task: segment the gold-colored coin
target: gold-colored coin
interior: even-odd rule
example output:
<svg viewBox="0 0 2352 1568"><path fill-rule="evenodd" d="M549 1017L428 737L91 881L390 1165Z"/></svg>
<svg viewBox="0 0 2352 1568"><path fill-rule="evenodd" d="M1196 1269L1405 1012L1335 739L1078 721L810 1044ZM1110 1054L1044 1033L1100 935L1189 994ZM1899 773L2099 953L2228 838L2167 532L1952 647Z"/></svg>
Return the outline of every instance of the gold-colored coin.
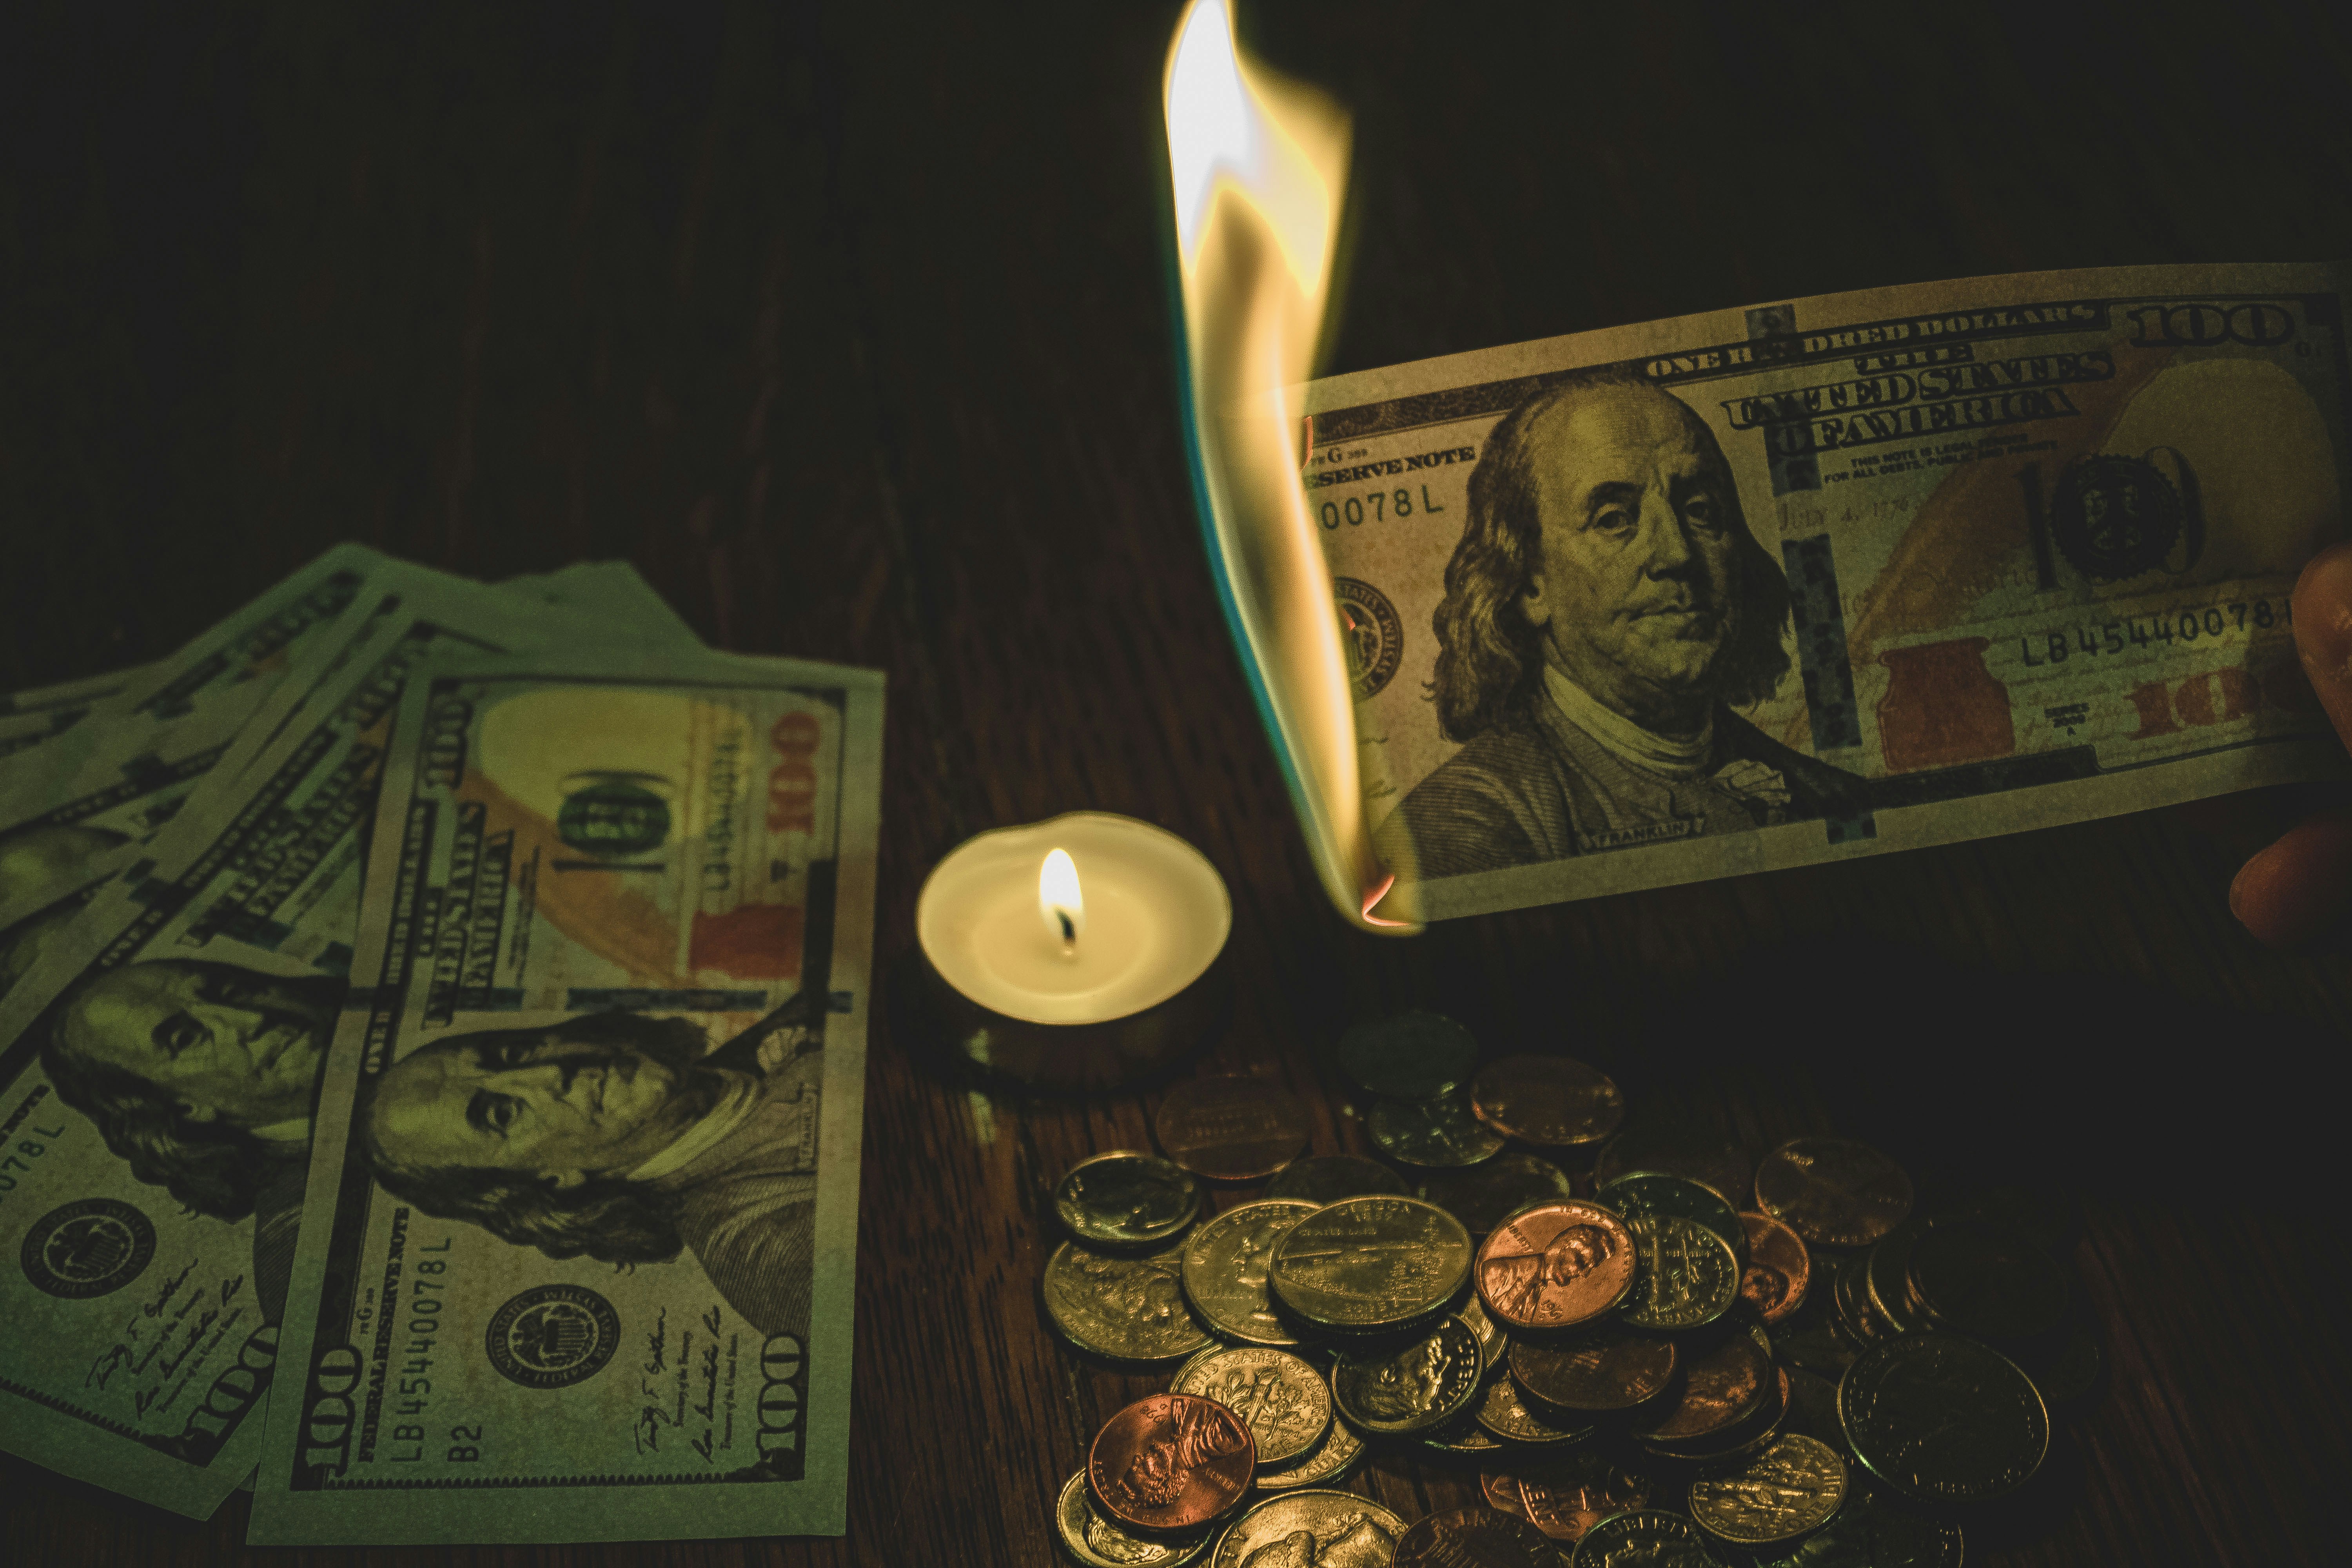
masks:
<svg viewBox="0 0 2352 1568"><path fill-rule="evenodd" d="M1563 1446L1590 1440L1597 1432L1596 1426L1566 1427L1554 1425L1528 1408L1515 1380L1507 1375L1491 1378L1476 1407L1476 1421L1489 1432L1517 1444L1544 1447Z"/></svg>
<svg viewBox="0 0 2352 1568"><path fill-rule="evenodd" d="M1720 1436L1757 1413L1773 1394L1776 1372L1769 1352L1748 1334L1733 1332L1708 1349L1685 1360L1679 1386L1658 1403L1664 1407L1647 1413L1633 1433L1639 1438L1675 1447Z"/></svg>
<svg viewBox="0 0 2352 1568"><path fill-rule="evenodd" d="M1854 1140L1810 1135L1792 1140L1768 1154L1756 1170L1756 1193L1759 1209L1794 1228L1809 1244L1856 1248L1878 1241L1909 1215L1913 1203L1912 1183L1899 1165L1875 1148Z"/></svg>
<svg viewBox="0 0 2352 1568"><path fill-rule="evenodd" d="M1255 1443L1257 1464L1277 1468L1308 1453L1319 1444L1331 1419L1330 1394L1320 1374L1301 1358L1275 1348L1247 1346L1223 1350L1192 1359L1171 1385L1171 1392L1199 1395L1222 1404L1242 1417Z"/></svg>
<svg viewBox="0 0 2352 1568"><path fill-rule="evenodd" d="M1045 1304L1055 1326L1077 1348L1118 1360L1141 1362L1176 1360L1213 1343L1187 1307L1180 1283L1181 1247L1144 1256L1116 1256L1092 1252L1066 1241L1049 1258L1044 1279Z"/></svg>
<svg viewBox="0 0 2352 1568"><path fill-rule="evenodd" d="M1465 1095L1454 1093L1423 1101L1383 1100L1375 1103L1365 1118L1366 1130L1383 1154L1401 1163L1428 1168L1454 1168L1475 1165L1503 1150L1504 1136L1476 1119Z"/></svg>
<svg viewBox="0 0 2352 1568"><path fill-rule="evenodd" d="M1063 1544L1076 1561L1087 1568L1181 1568L1198 1560L1211 1543L1214 1529L1201 1529L1167 1537L1147 1537L1135 1532L1106 1515L1091 1498L1084 1468L1065 1483L1057 1500L1055 1521Z"/></svg>
<svg viewBox="0 0 2352 1568"><path fill-rule="evenodd" d="M1077 1163L1057 1184L1054 1198L1056 1215L1072 1237L1082 1244L1100 1247L1152 1247L1171 1242L1192 1225L1200 1212L1202 1190L1194 1177L1167 1160L1133 1151L1112 1151Z"/></svg>
<svg viewBox="0 0 2352 1568"><path fill-rule="evenodd" d="M1291 1228L1320 1206L1313 1202L1295 1199L1270 1199L1234 1206L1195 1227L1182 1247L1181 1278L1184 1292L1195 1310L1215 1333L1247 1343L1280 1346L1298 1342L1273 1310L1267 1278L1275 1247Z"/></svg>
<svg viewBox="0 0 2352 1568"><path fill-rule="evenodd" d="M1254 1483L1260 1491L1287 1490L1332 1483L1346 1474L1365 1453L1361 1440L1344 1420L1332 1420L1318 1447L1283 1468L1259 1468Z"/></svg>
<svg viewBox="0 0 2352 1568"><path fill-rule="evenodd" d="M1301 1220L1276 1245L1269 1276L1274 1295L1282 1305L1310 1324L1333 1330L1362 1331L1413 1323L1436 1312L1456 1294L1468 1276L1472 1252L1470 1238L1458 1219L1433 1205L1408 1197L1375 1196L1348 1199L1326 1206Z"/></svg>
<svg viewBox="0 0 2352 1568"><path fill-rule="evenodd" d="M1703 1326L1720 1317L1738 1300L1741 1270L1730 1246L1718 1236L1694 1221L1672 1215L1645 1216L1626 1222L1635 1239L1638 1264L1634 1280L1619 1310L1620 1320L1632 1328L1679 1331Z"/></svg>
<svg viewBox="0 0 2352 1568"><path fill-rule="evenodd" d="M1507 1453L1508 1447L1477 1421L1475 1411L1467 1412L1439 1427L1415 1436L1412 1445L1428 1458L1442 1462L1486 1463Z"/></svg>
<svg viewBox="0 0 2352 1568"><path fill-rule="evenodd" d="M1485 1366L1475 1336L1458 1317L1446 1317L1426 1336L1402 1349L1360 1358L1344 1355L1332 1367L1332 1393L1340 1414L1361 1432L1388 1436L1412 1435L1439 1428L1469 1410L1479 1391Z"/></svg>
<svg viewBox="0 0 2352 1568"><path fill-rule="evenodd" d="M1181 1168L1212 1180L1242 1181L1268 1176L1291 1162L1306 1142L1309 1128L1305 1110L1296 1095L1272 1079L1233 1075L1220 1075L1176 1082L1166 1090L1155 1119L1155 1131L1164 1153Z"/></svg>
<svg viewBox="0 0 2352 1568"><path fill-rule="evenodd" d="M1836 1514L1845 1497L1849 1479L1844 1462L1830 1447L1805 1436L1783 1433L1734 1474L1695 1480L1689 1489L1690 1512L1700 1524L1718 1538L1743 1546L1761 1546L1791 1540L1819 1528Z"/></svg>
<svg viewBox="0 0 2352 1568"><path fill-rule="evenodd" d="M1397 1514L1369 1500L1348 1492L1318 1489L1288 1492L1255 1504L1225 1529L1210 1561L1212 1568L1281 1568L1284 1563L1309 1568L1388 1568L1407 1526Z"/></svg>
<svg viewBox="0 0 2352 1568"><path fill-rule="evenodd" d="M1509 1347L1508 1335L1485 1310L1474 1293L1465 1298L1458 1314L1477 1338L1490 1376L1500 1371Z"/></svg>
<svg viewBox="0 0 2352 1568"><path fill-rule="evenodd" d="M1564 1057L1524 1055L1503 1058L1480 1069L1472 1082L1472 1107L1479 1119L1509 1137L1542 1146L1579 1146L1597 1142L1615 1131L1625 1117L1625 1099L1609 1075L1582 1062Z"/></svg>

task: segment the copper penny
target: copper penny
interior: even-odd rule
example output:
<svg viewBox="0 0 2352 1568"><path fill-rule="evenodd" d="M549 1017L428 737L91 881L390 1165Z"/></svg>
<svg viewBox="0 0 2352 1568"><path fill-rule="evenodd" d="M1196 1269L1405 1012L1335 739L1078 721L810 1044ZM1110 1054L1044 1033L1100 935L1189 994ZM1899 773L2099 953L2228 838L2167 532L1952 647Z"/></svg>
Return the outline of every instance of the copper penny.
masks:
<svg viewBox="0 0 2352 1568"><path fill-rule="evenodd" d="M1692 1443L1726 1431L1755 1413L1774 1390L1774 1369L1769 1353L1748 1333L1732 1333L1716 1345L1686 1362L1680 1389L1663 1411L1634 1434L1643 1439L1670 1444Z"/></svg>
<svg viewBox="0 0 2352 1568"><path fill-rule="evenodd" d="M1528 1521L1486 1509L1465 1509L1426 1516L1412 1524L1397 1543L1393 1568L1553 1568L1559 1557L1549 1538Z"/></svg>
<svg viewBox="0 0 2352 1568"><path fill-rule="evenodd" d="M1479 1248L1475 1271L1477 1293L1488 1312L1512 1328L1565 1328L1587 1321L1615 1307L1633 1285L1637 1260L1633 1236L1616 1214L1596 1204L1570 1199L1538 1205L1511 1217L1493 1232Z"/></svg>
<svg viewBox="0 0 2352 1568"><path fill-rule="evenodd" d="M1766 1396L1753 1412L1730 1427L1706 1436L1680 1443L1644 1441L1643 1446L1656 1456L1712 1464L1743 1459L1764 1447L1778 1436L1792 1403L1791 1384L1787 1369L1775 1368L1775 1376L1767 1386Z"/></svg>
<svg viewBox="0 0 2352 1568"><path fill-rule="evenodd" d="M1478 1118L1506 1135L1543 1146L1575 1146L1596 1142L1615 1131L1626 1114L1624 1098L1613 1080L1595 1068L1566 1057L1522 1055L1504 1058L1480 1069L1472 1082L1472 1107Z"/></svg>
<svg viewBox="0 0 2352 1568"><path fill-rule="evenodd" d="M1480 1474L1481 1486L1486 1500L1491 1507L1522 1519L1528 1518L1521 1492L1519 1478L1515 1474L1496 1470L1484 1470Z"/></svg>
<svg viewBox="0 0 2352 1568"><path fill-rule="evenodd" d="M1118 1522L1146 1531L1181 1531L1203 1525L1225 1514L1249 1489L1256 1451L1248 1427L1235 1412L1206 1397L1160 1393L1128 1405L1105 1424L1091 1447L1087 1467L1088 1485L1097 1502Z"/></svg>
<svg viewBox="0 0 2352 1568"><path fill-rule="evenodd" d="M1654 1171L1681 1176L1709 1187L1736 1209L1748 1205L1752 1194L1752 1166L1737 1143L1685 1121L1637 1118L1601 1148L1595 1163L1595 1183L1605 1183L1633 1171Z"/></svg>
<svg viewBox="0 0 2352 1568"><path fill-rule="evenodd" d="M1787 1224L1809 1243L1841 1247L1864 1247L1881 1238L1909 1215L1914 1190L1906 1173L1883 1152L1859 1141L1824 1136L1793 1139L1768 1155L1759 1166L1755 1184L1759 1208Z"/></svg>
<svg viewBox="0 0 2352 1568"><path fill-rule="evenodd" d="M1530 1521L1554 1541L1576 1543L1603 1517L1648 1506L1653 1496L1651 1482L1596 1455L1581 1455L1563 1464L1521 1472L1520 1482L1523 1506Z"/></svg>
<svg viewBox="0 0 2352 1568"><path fill-rule="evenodd" d="M1740 1286L1740 1297L1769 1324L1778 1324L1797 1310L1804 1300L1810 1278L1810 1258L1802 1239L1785 1224L1760 1213L1747 1210L1738 1215L1748 1238L1748 1260Z"/></svg>
<svg viewBox="0 0 2352 1568"><path fill-rule="evenodd" d="M1266 1177L1291 1162L1307 1141L1309 1125L1298 1098L1272 1079L1235 1075L1221 1075L1177 1082L1166 1091L1155 1119L1155 1132L1167 1157L1185 1170L1212 1180L1242 1181Z"/></svg>
<svg viewBox="0 0 2352 1568"><path fill-rule="evenodd" d="M1673 1340L1635 1333L1607 1324L1590 1332L1559 1342L1522 1338L1511 1342L1507 1361L1513 1380L1540 1405L1565 1412L1597 1414L1632 1409L1662 1393L1672 1380L1679 1355Z"/></svg>

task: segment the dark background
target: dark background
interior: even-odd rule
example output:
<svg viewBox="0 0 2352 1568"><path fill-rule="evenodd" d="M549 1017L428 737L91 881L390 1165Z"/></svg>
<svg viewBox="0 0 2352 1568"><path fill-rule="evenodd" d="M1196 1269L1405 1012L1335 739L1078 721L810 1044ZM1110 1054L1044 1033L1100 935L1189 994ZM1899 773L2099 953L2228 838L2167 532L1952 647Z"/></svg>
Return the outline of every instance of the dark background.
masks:
<svg viewBox="0 0 2352 1568"><path fill-rule="evenodd" d="M1209 1063L1281 1077L1314 1104L1318 1151L1365 1148L1317 1054L1349 1020L1413 1002L1458 1014L1496 1048L1565 1048L1614 1071L1638 1107L1684 1109L1761 1151L1798 1130L1834 1127L1899 1152L1925 1190L2032 1173L2078 1191L2089 1221L2074 1259L2108 1336L2112 1378L2067 1439L2048 1505L1970 1536L1970 1563L2267 1565L2334 1560L2327 1487L2352 1470L2339 1100L2328 1090L2352 994L2343 959L2264 952L2226 914L2227 877L2264 828L2263 806L2171 813L1456 923L1399 944L1349 932L1321 901L1220 618L1191 509L1171 365L1159 93L1170 4L931 7L799 0L780 5L15 6L0 37L0 689L153 658L341 537L486 577L626 556L718 647L871 663L890 672L879 947L902 949L925 868L971 832L1086 806L1150 817L1202 845L1234 887L1238 1021ZM1972 273L2130 263L2352 255L2352 75L2335 10L2318 5L1506 6L1349 1L1259 7L1244 20L1267 55L1339 93L1357 112L1353 260L1330 368L1343 370L1704 309ZM869 1068L848 1540L645 1546L245 1553L243 1498L195 1526L6 1460L4 1552L22 1563L1049 1563L1049 1501L1104 1415L1155 1383L1083 1368L1052 1344L1034 1294L1053 1236L1040 1200L1074 1157L1147 1142L1151 1094L1046 1105L977 1096L926 1067L883 1019ZM1410 1516L1475 1496L1459 1479L1383 1464L1361 1484Z"/></svg>

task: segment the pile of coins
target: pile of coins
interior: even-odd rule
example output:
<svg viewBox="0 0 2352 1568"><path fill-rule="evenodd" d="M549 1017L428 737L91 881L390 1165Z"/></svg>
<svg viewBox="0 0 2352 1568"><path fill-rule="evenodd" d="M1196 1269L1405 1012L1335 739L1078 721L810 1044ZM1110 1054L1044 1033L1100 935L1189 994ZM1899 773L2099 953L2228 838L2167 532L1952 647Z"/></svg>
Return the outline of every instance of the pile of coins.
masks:
<svg viewBox="0 0 2352 1568"><path fill-rule="evenodd" d="M1056 1331L1076 1349L1123 1365L1175 1363L1169 1388L1114 1415L1058 1496L1056 1528L1072 1558L1089 1568L1355 1568L1444 1563L1494 1568L1584 1568L1605 1563L1769 1565L1828 1563L1958 1568L1963 1544L1956 1510L2012 1492L2036 1472L2049 1446L2051 1406L2087 1394L2098 1368L2098 1347L2055 1257L2064 1221L2012 1194L1917 1216L1904 1171L1869 1145L1825 1136L1795 1139L1751 1167L1737 1146L1667 1122L1625 1127L1624 1099L1604 1073L1563 1057L1510 1057L1483 1064L1470 1033L1436 1014L1414 1013L1349 1030L1338 1049L1374 1145L1398 1167L1351 1156L1300 1157L1307 1123L1294 1096L1259 1079L1207 1078L1171 1089L1154 1124L1163 1153L1116 1151L1081 1162L1055 1187L1055 1211L1069 1237L1047 1262L1043 1300ZM1476 1468L1486 1506L1407 1520L1339 1485L1370 1451ZM1264 1194L1204 1218L1202 1182L1268 1179Z"/></svg>

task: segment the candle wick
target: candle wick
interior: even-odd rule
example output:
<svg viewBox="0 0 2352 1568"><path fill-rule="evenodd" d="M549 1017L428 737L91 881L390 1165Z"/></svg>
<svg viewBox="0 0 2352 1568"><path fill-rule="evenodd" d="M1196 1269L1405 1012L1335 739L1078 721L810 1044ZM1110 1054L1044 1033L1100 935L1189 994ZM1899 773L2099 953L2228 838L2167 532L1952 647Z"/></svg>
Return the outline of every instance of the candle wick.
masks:
<svg viewBox="0 0 2352 1568"><path fill-rule="evenodd" d="M1056 908L1055 914L1061 929L1063 940L1066 949L1075 945L1075 927L1070 915L1065 910Z"/></svg>

